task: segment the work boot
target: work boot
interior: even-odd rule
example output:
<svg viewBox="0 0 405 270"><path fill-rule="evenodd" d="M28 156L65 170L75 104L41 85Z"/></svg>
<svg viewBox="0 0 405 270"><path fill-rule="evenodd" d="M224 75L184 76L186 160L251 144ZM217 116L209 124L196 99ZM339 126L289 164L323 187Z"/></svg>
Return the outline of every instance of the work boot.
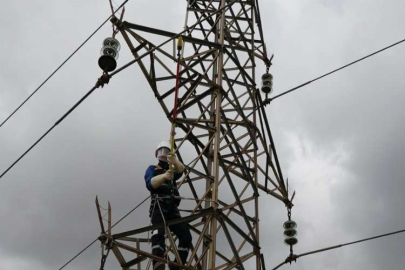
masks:
<svg viewBox="0 0 405 270"><path fill-rule="evenodd" d="M153 270L165 270L165 264L161 263L162 262L157 262L154 266Z"/></svg>

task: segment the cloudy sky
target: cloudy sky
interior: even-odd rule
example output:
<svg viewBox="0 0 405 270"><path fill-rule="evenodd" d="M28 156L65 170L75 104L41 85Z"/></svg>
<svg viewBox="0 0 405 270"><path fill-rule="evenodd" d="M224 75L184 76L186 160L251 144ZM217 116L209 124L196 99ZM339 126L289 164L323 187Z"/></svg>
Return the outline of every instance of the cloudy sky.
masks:
<svg viewBox="0 0 405 270"><path fill-rule="evenodd" d="M389 50L274 101L267 109L284 173L297 192L292 218L298 222L299 244L294 248L297 254L324 247L347 242L405 228L404 206L405 174L405 113L402 105L405 101L405 44ZM153 154L156 143L168 136L170 126L137 66L132 66L112 79L108 86L95 92L0 181L0 269L57 269L98 236L99 228L94 201L96 194L105 207L108 199L112 204L115 221L147 196L143 181L144 168L155 162ZM404 38L405 2L396 0L286 1L260 1L263 24L268 50L275 55L272 70L275 80L275 95ZM1 52L0 59L0 122L4 119L109 15L108 0L79 1L21 0L17 1L3 1L0 13ZM102 40L112 33L108 24L6 124L0 130L0 170L4 170L92 87L101 73L97 64ZM405 235L398 235L303 258L287 269L403 269L403 251L405 247ZM130 0L127 6L126 20L136 23L177 32L183 27L186 1L144 1ZM288 256L288 248L283 244L282 225L286 218L285 206L264 194L261 198L261 238L267 269L277 265ZM95 269L99 268L100 248L95 244L65 269ZM116 232L148 225L146 204L116 228ZM127 48L123 45L118 64L124 64L131 59ZM118 264L112 256L106 269L119 269Z"/></svg>

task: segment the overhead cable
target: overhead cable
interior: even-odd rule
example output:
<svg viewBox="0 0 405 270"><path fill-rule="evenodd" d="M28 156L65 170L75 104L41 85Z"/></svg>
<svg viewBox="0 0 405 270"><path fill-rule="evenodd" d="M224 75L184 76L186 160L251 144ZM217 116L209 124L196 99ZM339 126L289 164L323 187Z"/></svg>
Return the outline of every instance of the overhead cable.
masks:
<svg viewBox="0 0 405 270"><path fill-rule="evenodd" d="M68 111L50 128L30 147L13 163L0 175L0 179L12 168L29 152L44 138L61 122L75 109L95 90L98 88L97 85L95 85Z"/></svg>
<svg viewBox="0 0 405 270"><path fill-rule="evenodd" d="M71 259L60 268L57 270L60 270L64 268L83 253L95 243L98 239L97 237L94 241L93 241ZM151 197L149 196L145 199L135 207L119 220L114 224L113 224L111 228L113 228L117 225L124 219L127 217L138 208L146 201Z"/></svg>
<svg viewBox="0 0 405 270"><path fill-rule="evenodd" d="M316 250L304 253L297 255L293 255L292 257L288 257L285 262L281 263L276 267L272 269L275 270L279 268L283 265L288 263L301 257L330 250L340 248L346 246L355 244L384 237L405 232L405 230L401 230L397 231L376 236L355 241L329 247Z"/></svg>
<svg viewBox="0 0 405 270"><path fill-rule="evenodd" d="M13 112L0 124L0 128L24 105L43 85L45 85L50 78L57 72L86 44L103 26L111 19L113 15L125 5L129 0L125 0L100 26L82 43L79 47L62 62L46 79L29 95Z"/></svg>
<svg viewBox="0 0 405 270"><path fill-rule="evenodd" d="M404 39L381 49L365 56L361 58L347 64L341 67L324 74L318 77L307 82L292 88L280 94L266 100L264 102L265 105L278 98L289 93L299 89L311 83L321 79L334 73L350 66L354 64L362 61L368 58L386 50L402 43L405 42L405 39Z"/></svg>
<svg viewBox="0 0 405 270"><path fill-rule="evenodd" d="M124 65L112 73L110 74L103 74L98 80L95 86L92 87L73 107L69 110L43 135L29 148L13 163L0 175L0 179L13 167L29 152L45 137L72 112L91 94L99 87L105 85L103 84L108 84L110 78L127 68L133 64L139 61L156 50L168 43L172 40L178 38L186 32L191 28L193 28L202 22L206 20L227 8L231 6L236 0L232 0L229 4L205 17L205 18L201 19L191 26L185 29L179 33L170 38L159 45L154 47L138 57ZM123 3L125 3L129 0L125 0L127 1Z"/></svg>

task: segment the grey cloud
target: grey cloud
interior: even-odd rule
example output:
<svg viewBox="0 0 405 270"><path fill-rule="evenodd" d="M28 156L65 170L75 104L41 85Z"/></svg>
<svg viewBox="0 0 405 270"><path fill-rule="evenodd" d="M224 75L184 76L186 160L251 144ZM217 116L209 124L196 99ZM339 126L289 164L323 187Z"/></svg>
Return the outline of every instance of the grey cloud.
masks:
<svg viewBox="0 0 405 270"><path fill-rule="evenodd" d="M4 232L0 246L0 264L14 258L31 263L33 269L57 269L96 237L100 232L93 200L97 194L104 206L108 199L112 204L114 221L122 216L147 195L142 178L146 166L155 162L153 156L155 143L168 136L169 124L138 68L134 66L114 77L108 86L98 90L0 181L0 214L2 218L0 229ZM295 247L298 253L403 228L404 153L403 89L404 49L402 45L274 101L267 109L285 175L293 174L298 166L293 148L286 135L291 134L312 143L312 152L307 149L303 158L329 158L335 150L333 146L341 143L350 155L349 161L337 164L343 172L332 184L329 179L312 181L310 173L325 169L312 162L307 174L289 179L297 190L296 205L293 210L293 217L299 224L299 244ZM305 1L299 3L272 1L260 3L268 51L275 53L272 71L275 76L275 94L297 85L402 38L403 5L402 1L340 1ZM0 115L2 119L56 67L108 14L108 2L43 2L40 6L25 0L18 8L14 2L6 3L0 17L3 38L0 73ZM105 27L6 125L0 129L0 167L6 168L92 86L100 75L97 63L101 40L112 33L110 27ZM403 236L392 237L300 259L290 269L402 269ZM282 224L286 219L285 206L263 194L261 198L261 241L268 269L284 260L289 248L283 245ZM130 2L125 13L128 21L179 32L183 25L185 4L166 1ZM99 265L100 253L98 243L71 264L70 268L93 269ZM148 225L146 205L115 229L120 231ZM123 44L118 64L127 63L132 57ZM112 256L108 261L109 268L117 268L118 264ZM322 186L324 194L317 194L316 184Z"/></svg>

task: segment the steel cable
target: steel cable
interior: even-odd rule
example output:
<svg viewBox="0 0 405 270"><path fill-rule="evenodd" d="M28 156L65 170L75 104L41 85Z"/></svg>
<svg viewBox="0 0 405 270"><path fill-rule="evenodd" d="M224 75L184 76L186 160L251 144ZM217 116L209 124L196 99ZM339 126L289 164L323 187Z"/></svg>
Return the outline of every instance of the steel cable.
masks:
<svg viewBox="0 0 405 270"><path fill-rule="evenodd" d="M363 57L347 64L341 67L327 73L307 82L291 89L284 92L272 98L270 98L270 102L271 101L284 95L300 88L318 80L334 73L341 70L354 64L362 61L368 58L386 50L402 43L405 42L405 39L404 39L390 45L370 54Z"/></svg>
<svg viewBox="0 0 405 270"><path fill-rule="evenodd" d="M41 136L34 144L30 147L13 163L0 175L0 179L12 168L29 152L44 138L61 122L75 109L95 90L97 89L97 85L91 88L76 104L61 117L58 121Z"/></svg>
<svg viewBox="0 0 405 270"><path fill-rule="evenodd" d="M86 94L66 113L43 135L27 150L11 165L0 175L0 179L13 167L33 148L49 133L61 122L75 109L96 89L100 86L102 86L108 82L110 78L122 71L133 64L139 61L146 56L152 53L156 50L169 42L174 39L179 37L189 29L187 28L159 45L149 50L143 54L137 57L136 58L110 74L105 74L101 77L93 88ZM217 11L212 13L208 16L202 19L190 27L195 27L195 26L227 8L238 0L232 0L229 4ZM130 0L126 0L121 6L120 8L127 2Z"/></svg>
<svg viewBox="0 0 405 270"><path fill-rule="evenodd" d="M64 268L89 248L99 239L97 238L93 241L87 246L77 254L60 268L57 270L61 270ZM111 228L113 228L117 225L123 220L127 217L134 211L138 208L146 201L151 197L149 196L140 203L124 216L114 224L113 224Z"/></svg>
<svg viewBox="0 0 405 270"><path fill-rule="evenodd" d="M272 101L291 92L295 91L311 83L321 79L330 75L336 72L346 68L352 65L362 61L381 52L405 42L405 39L403 39L372 53L365 56L349 63L341 67L331 71L311 80L292 88L280 94L273 97L274 98L269 98L263 101L263 105L259 106L252 111L247 117L251 116L259 107L268 105Z"/></svg>
<svg viewBox="0 0 405 270"><path fill-rule="evenodd" d="M398 230L400 231L396 231L384 234L355 241L329 247L316 250L304 253L297 255L293 255L293 260L295 260L301 257L318 253L338 248L363 242L392 235L396 234L403 233L405 232L405 230ZM272 269L275 270L279 268L283 265L288 263L290 258L291 257L288 257L285 262L284 262Z"/></svg>
<svg viewBox="0 0 405 270"><path fill-rule="evenodd" d="M129 0L125 0L113 13L113 14L108 17L88 38L71 54L44 80L20 105L0 124L0 128L25 104L37 91L39 91L42 86L46 84L49 79L57 72L86 44L103 26L111 19L114 14L126 4Z"/></svg>

